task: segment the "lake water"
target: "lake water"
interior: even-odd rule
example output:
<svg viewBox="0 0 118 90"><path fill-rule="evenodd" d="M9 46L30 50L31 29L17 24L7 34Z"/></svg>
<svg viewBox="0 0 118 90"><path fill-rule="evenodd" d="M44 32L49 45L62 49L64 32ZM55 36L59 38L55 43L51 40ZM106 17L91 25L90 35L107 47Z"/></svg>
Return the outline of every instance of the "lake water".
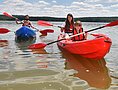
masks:
<svg viewBox="0 0 118 90"><path fill-rule="evenodd" d="M16 26L15 21L0 21L0 27L3 27L8 29L12 31L11 32L4 34L0 34L0 90L118 90L118 30L118 26L111 27L107 27L90 33L100 33L105 34L111 38L112 40L112 45L109 53L102 59L98 61L92 60L75 55L73 55L68 52L64 52L62 53L58 48L56 43L46 46L44 49L40 50L35 50L27 49L27 46L32 43L39 43L37 42L48 43L58 39L57 38L60 32L58 28L54 27L42 27L37 25L37 22L32 22L35 27L41 29L45 29L49 28L54 29L54 33L49 33L47 36L39 37L40 33L37 32L37 34L36 41L23 43L16 43L15 40L15 36L14 32L22 25L17 25ZM84 30L89 30L106 24L108 23L92 22L83 22L83 26ZM56 25L60 25L63 23L59 22L51 22L52 24ZM4 42L1 40L5 40Z"/></svg>

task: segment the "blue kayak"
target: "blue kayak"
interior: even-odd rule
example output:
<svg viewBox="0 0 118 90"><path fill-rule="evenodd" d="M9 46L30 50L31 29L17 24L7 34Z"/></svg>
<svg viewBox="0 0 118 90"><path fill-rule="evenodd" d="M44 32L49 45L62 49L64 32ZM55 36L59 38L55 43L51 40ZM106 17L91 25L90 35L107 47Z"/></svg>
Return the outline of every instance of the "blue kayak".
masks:
<svg viewBox="0 0 118 90"><path fill-rule="evenodd" d="M24 41L31 39L36 38L36 32L32 29L26 26L22 26L22 27L18 29L15 33L16 37L16 40L24 40L22 41L26 40Z"/></svg>

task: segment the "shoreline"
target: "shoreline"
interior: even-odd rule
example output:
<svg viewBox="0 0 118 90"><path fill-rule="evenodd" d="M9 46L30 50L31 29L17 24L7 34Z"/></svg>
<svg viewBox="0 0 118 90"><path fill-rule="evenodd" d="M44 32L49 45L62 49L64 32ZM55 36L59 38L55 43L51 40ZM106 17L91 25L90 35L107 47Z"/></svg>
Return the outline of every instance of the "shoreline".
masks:
<svg viewBox="0 0 118 90"><path fill-rule="evenodd" d="M83 22L109 22L113 21L118 20L118 17L81 17L77 18L74 18L75 22L77 20L79 20ZM36 16L37 17L31 16L30 17L30 21L36 21L40 20L49 21L61 22L65 21L66 18L52 17L42 17L44 16L40 17ZM12 18L7 17L3 15L0 15L0 20L5 21L14 21L14 19ZM22 20L24 19L24 15L12 15L15 17L20 18L18 19Z"/></svg>

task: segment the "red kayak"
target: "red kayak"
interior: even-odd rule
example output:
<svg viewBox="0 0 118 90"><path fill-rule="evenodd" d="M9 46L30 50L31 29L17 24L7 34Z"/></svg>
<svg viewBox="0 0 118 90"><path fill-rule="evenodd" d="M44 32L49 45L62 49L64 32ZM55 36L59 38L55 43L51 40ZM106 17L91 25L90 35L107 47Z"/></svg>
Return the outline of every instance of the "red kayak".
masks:
<svg viewBox="0 0 118 90"><path fill-rule="evenodd" d="M81 41L64 40L61 41L57 43L57 44L61 51L62 50L63 52L63 49L73 54L78 54L84 57L94 59L100 59L102 58L109 52L112 42L110 38L103 34L91 34L94 38ZM63 35L59 35L58 40L62 39L63 37Z"/></svg>

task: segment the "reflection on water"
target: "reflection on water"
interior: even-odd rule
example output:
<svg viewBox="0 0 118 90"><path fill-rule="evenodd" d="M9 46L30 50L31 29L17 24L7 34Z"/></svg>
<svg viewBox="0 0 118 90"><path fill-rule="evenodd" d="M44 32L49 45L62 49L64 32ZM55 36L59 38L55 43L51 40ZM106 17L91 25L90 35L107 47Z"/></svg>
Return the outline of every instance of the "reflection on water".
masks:
<svg viewBox="0 0 118 90"><path fill-rule="evenodd" d="M47 53L45 49L31 49L34 54L48 54L48 51Z"/></svg>
<svg viewBox="0 0 118 90"><path fill-rule="evenodd" d="M8 40L0 40L0 47L8 46Z"/></svg>
<svg viewBox="0 0 118 90"><path fill-rule="evenodd" d="M73 55L68 52L63 52L63 55L66 59L65 65L65 69L73 69L77 71L77 73L74 73L74 76L86 81L87 81L88 84L92 87L100 88L105 89L109 88L111 83L111 79L108 73L108 68L107 70L105 59L97 60L89 59L82 57L78 55Z"/></svg>
<svg viewBox="0 0 118 90"><path fill-rule="evenodd" d="M20 50L24 50L28 48L27 47L31 44L35 43L36 39L34 38L35 39L30 39L26 41L20 41L16 40L15 43L16 41L16 45Z"/></svg>

